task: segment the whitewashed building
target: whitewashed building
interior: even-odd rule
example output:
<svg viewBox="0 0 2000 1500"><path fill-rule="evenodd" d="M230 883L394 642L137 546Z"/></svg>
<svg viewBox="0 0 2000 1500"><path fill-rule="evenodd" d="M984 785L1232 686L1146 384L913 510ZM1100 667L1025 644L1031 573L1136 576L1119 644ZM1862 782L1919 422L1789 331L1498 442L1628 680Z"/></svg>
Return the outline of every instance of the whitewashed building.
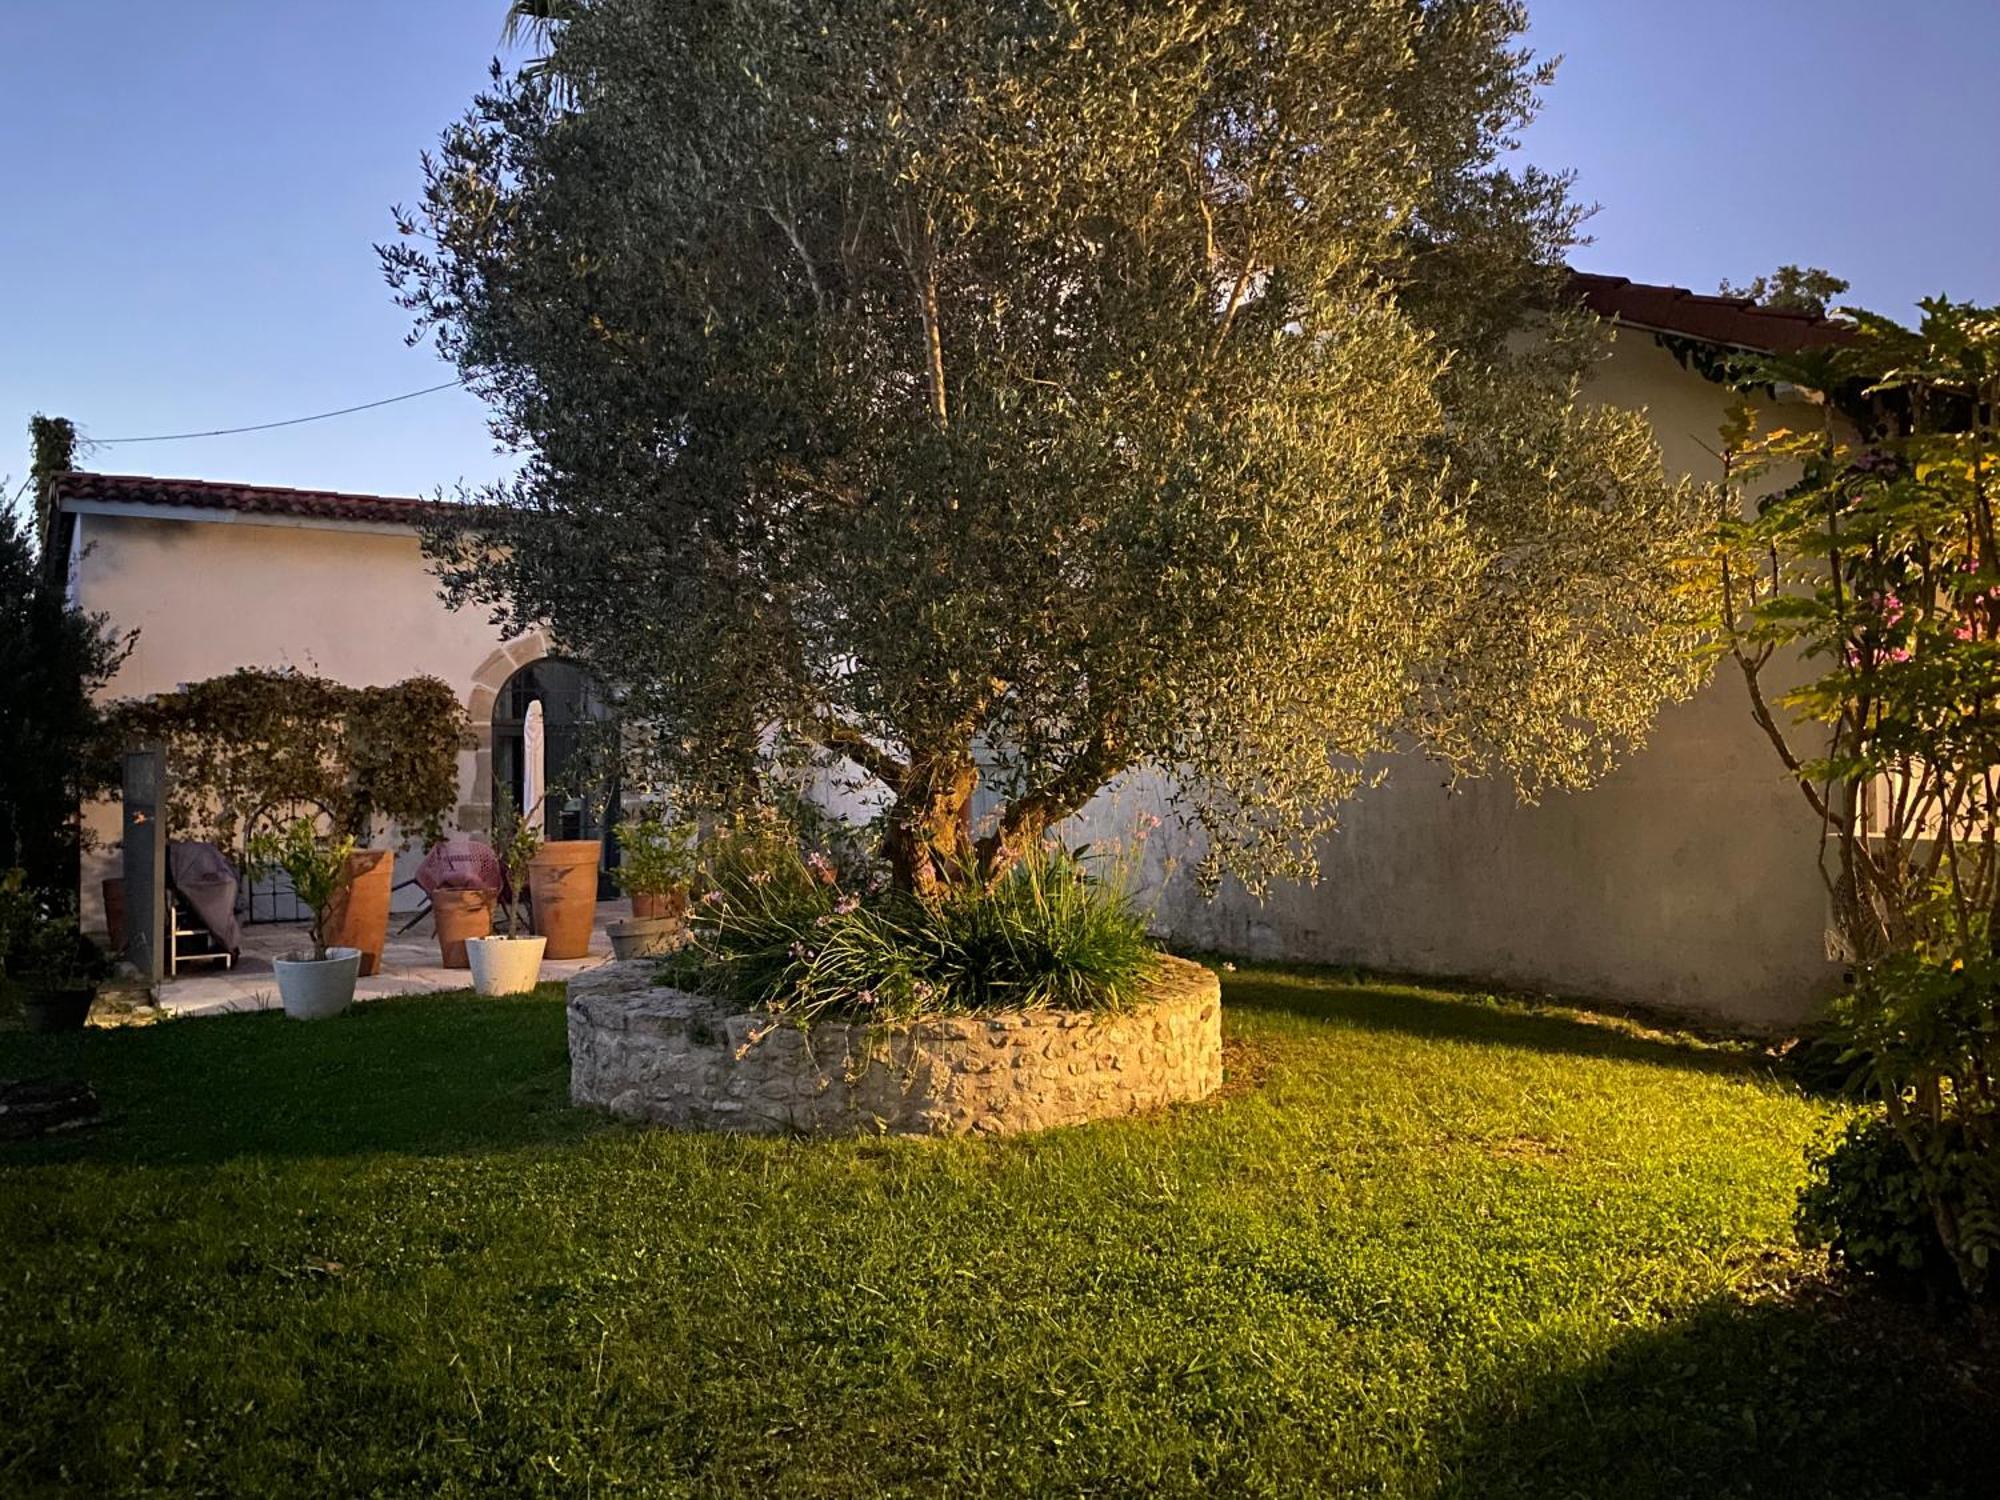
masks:
<svg viewBox="0 0 2000 1500"><path fill-rule="evenodd" d="M1802 1017L1838 979L1822 950L1827 900L1813 860L1818 829L1750 718L1741 683L1726 677L1663 716L1648 746L1592 791L1522 807L1505 784L1477 783L1446 791L1433 767L1412 759L1351 805L1322 852L1324 879L1256 901L1230 885L1209 902L1179 873L1167 829L1150 846L1160 924L1180 941L1264 957L1319 960L1608 997L1776 1026ZM75 601L139 635L108 696L144 696L243 667L293 667L356 686L433 674L459 691L473 727L461 764L460 828L487 827L496 789L518 776L517 745L526 704L541 700L552 718L588 716L587 688L538 635L503 642L481 612L446 610L416 534L427 503L413 499L77 471L57 479L58 544L68 549ZM1621 327L1611 355L1594 375L1594 397L1649 412L1670 470L1713 478L1716 432L1733 394L1700 373L1717 349L1786 352L1839 336L1827 323L1682 290L1579 275L1578 295ZM1141 780L1108 792L1083 820L1112 836L1158 794ZM82 897L88 914L110 858L88 858ZM115 810L92 809L95 831L115 837Z"/></svg>

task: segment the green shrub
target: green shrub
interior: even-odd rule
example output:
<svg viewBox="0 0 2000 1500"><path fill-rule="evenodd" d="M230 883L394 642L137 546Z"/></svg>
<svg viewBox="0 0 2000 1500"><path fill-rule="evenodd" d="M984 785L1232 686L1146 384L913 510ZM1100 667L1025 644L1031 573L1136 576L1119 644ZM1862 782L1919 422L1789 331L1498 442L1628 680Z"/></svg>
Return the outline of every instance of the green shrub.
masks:
<svg viewBox="0 0 2000 1500"><path fill-rule="evenodd" d="M1120 1010L1134 1005L1157 964L1144 919L1114 874L1094 871L1084 857L1057 849L1036 850L990 885L967 882L928 902L879 886L859 890L826 853L801 853L775 823L762 823L724 833L705 853L708 889L695 905L694 942L667 965L673 982L802 1024L829 1013L900 1020L926 1015L1045 1008Z"/></svg>
<svg viewBox="0 0 2000 1500"><path fill-rule="evenodd" d="M1893 1279L1931 1279L1941 1272L1951 1275L1949 1258L1944 1255L1916 1167L1886 1119L1877 1114L1855 1118L1807 1150L1810 1178L1799 1196L1794 1222L1802 1245L1826 1248L1837 1262L1857 1273Z"/></svg>
<svg viewBox="0 0 2000 1500"><path fill-rule="evenodd" d="M621 855L620 865L614 873L621 889L628 894L662 895L689 887L698 872L696 845L697 828L690 820L670 821L655 813L618 823L616 833Z"/></svg>

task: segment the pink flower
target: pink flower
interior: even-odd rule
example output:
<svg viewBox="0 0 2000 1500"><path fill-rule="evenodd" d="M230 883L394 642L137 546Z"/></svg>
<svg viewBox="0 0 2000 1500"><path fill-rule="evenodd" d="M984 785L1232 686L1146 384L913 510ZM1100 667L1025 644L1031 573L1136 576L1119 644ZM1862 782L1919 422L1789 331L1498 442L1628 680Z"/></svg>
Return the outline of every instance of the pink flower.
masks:
<svg viewBox="0 0 2000 1500"><path fill-rule="evenodd" d="M871 1006L877 1003L877 997L873 989L861 989L854 997L856 1004L864 1006Z"/></svg>
<svg viewBox="0 0 2000 1500"><path fill-rule="evenodd" d="M721 905L725 899L724 893L718 889L711 889L702 896L702 901L709 905Z"/></svg>
<svg viewBox="0 0 2000 1500"><path fill-rule="evenodd" d="M834 912L839 915L844 916L853 914L860 906L859 898L851 894L840 896L834 906Z"/></svg>
<svg viewBox="0 0 2000 1500"><path fill-rule="evenodd" d="M769 869L760 869L755 871L750 875L749 880L752 885L761 886L768 884L772 877Z"/></svg>
<svg viewBox="0 0 2000 1500"><path fill-rule="evenodd" d="M837 878L837 874L830 860L823 854L815 852L806 857L805 864L822 884L833 885Z"/></svg>

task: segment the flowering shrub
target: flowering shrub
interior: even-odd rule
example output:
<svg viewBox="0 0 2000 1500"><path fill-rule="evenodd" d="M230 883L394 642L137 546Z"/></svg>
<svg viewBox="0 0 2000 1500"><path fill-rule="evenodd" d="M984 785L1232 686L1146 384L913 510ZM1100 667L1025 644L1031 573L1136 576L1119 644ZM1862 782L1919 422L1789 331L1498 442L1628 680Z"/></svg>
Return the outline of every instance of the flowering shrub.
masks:
<svg viewBox="0 0 2000 1500"><path fill-rule="evenodd" d="M1822 826L1819 857L1833 911L1832 950L1853 964L1853 982L1831 1014L1855 1092L1879 1105L1881 1126L1903 1149L1905 1173L1857 1172L1872 1147L1845 1140L1826 1161L1802 1222L1859 1268L1912 1258L1899 1241L1892 1257L1869 1215L1902 1218L1902 1195L1920 1193L1934 1242L1970 1295L1985 1291L2000 1228L2000 960L2000 588L2000 310L1929 301L1917 330L1861 313L1845 346L1763 365L1755 377L1812 395L1824 419L1811 431L1754 432L1746 410L1724 432L1729 478L1799 477L1749 514L1733 484L1717 535L1714 573L1722 650L1740 667L1754 715ZM1814 675L1776 702L1795 718L1784 728L1764 690L1764 670L1780 650L1803 657Z"/></svg>
<svg viewBox="0 0 2000 1500"><path fill-rule="evenodd" d="M674 983L803 1025L825 1013L903 1020L925 1015L1043 1008L1120 1010L1135 1003L1156 964L1143 918L1112 874L1094 871L1085 858L1053 846L1036 848L991 885L966 881L925 902L889 886L879 875L858 886L826 852L802 851L772 824L724 833L704 851L706 888L693 905L694 941L667 964Z"/></svg>

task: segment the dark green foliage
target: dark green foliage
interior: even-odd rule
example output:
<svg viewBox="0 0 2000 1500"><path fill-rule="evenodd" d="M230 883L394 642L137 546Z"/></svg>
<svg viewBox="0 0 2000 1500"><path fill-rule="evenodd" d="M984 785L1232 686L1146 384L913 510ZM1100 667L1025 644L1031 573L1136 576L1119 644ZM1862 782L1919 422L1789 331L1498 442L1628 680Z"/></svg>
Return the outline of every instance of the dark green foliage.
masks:
<svg viewBox="0 0 2000 1500"><path fill-rule="evenodd" d="M1720 295L1746 298L1769 310L1821 317L1826 315L1833 300L1848 290L1851 283L1821 268L1785 264L1768 277L1760 275L1745 285L1734 285L1725 279L1719 286Z"/></svg>
<svg viewBox="0 0 2000 1500"><path fill-rule="evenodd" d="M84 614L69 605L63 571L38 555L19 514L0 507L0 707L0 868L22 866L31 885L47 891L74 891L81 834L77 812L83 796L96 788L107 769L91 753L99 716L92 695L110 680L130 649L131 637L115 636L104 617Z"/></svg>
<svg viewBox="0 0 2000 1500"><path fill-rule="evenodd" d="M571 0L516 9L548 51L525 76L501 75L426 161L422 194L383 259L403 305L495 410L495 432L527 454L518 479L445 516L426 539L450 597L516 628L539 624L619 688L627 731L648 731L684 785L732 796L768 748L798 748L882 798L893 879L911 891L993 875L1117 775L1147 765L1173 774L1206 854L1255 885L1312 870L1316 840L1376 757L1415 743L1463 773L1509 773L1526 795L1593 782L1693 680L1677 571L1701 514L1688 487L1669 484L1644 415L1583 402L1576 384L1604 347L1593 322L1564 308L1562 259L1579 219L1563 176L1508 161L1551 70L1521 45L1527 12L1513 0L1198 0L1140 6L1004 0ZM981 790L997 802L977 836L964 813Z"/></svg>
<svg viewBox="0 0 2000 1500"><path fill-rule="evenodd" d="M1924 1176L1887 1120L1877 1112L1850 1119L1836 1137L1817 1144L1808 1155L1812 1176L1800 1195L1796 1223L1802 1243L1827 1249L1837 1262L1858 1273L1898 1282L1957 1288L1952 1259L1941 1243ZM1961 1150L1940 1149L1934 1170L1953 1180L1937 1184L1945 1196L1963 1208L1972 1179L1973 1159ZM1993 1211L1989 1184L1987 1213Z"/></svg>
<svg viewBox="0 0 2000 1500"><path fill-rule="evenodd" d="M308 807L323 810L334 832L366 842L381 819L428 843L440 837L459 790L457 758L465 728L464 712L453 690L439 679L421 676L388 686L354 688L296 671L246 668L143 700L121 700L107 709L103 739L108 752L144 743L163 743L169 757L171 797L168 812L173 837L209 839L230 850L245 836Z"/></svg>
<svg viewBox="0 0 2000 1500"><path fill-rule="evenodd" d="M1341 1496L1594 1497L1988 1495L1995 1414L1956 1371L1979 1368L1965 1342L1938 1345L1917 1312L1785 1295L1804 1264L1787 1223L1804 1146L1829 1112L1761 1079L1740 1057L1531 1007L1395 986L1250 972L1225 975L1229 1089L1206 1106L1009 1141L807 1143L627 1129L569 1107L562 993L486 1003L462 995L376 1002L310 1028L264 1014L84 1035L80 1058L45 1039L0 1035L0 1077L80 1062L104 1099L104 1125L0 1156L0 1488L11 1495L462 1496Z"/></svg>
<svg viewBox="0 0 2000 1500"><path fill-rule="evenodd" d="M1852 967L1852 984L1831 1006L1828 1032L1902 1144L1913 1175L1881 1178L1890 1193L1912 1179L1927 1196L1938 1239L1969 1295L1985 1290L2000 1240L2000 838L2000 462L2000 308L1928 299L1914 328L1857 309L1850 337L1836 347L1758 363L1757 379L1792 384L1816 397L1817 417L1802 430L1757 431L1750 408L1734 411L1723 431L1726 476L1713 563L1719 645L1742 671L1751 710L1816 820L1809 852L1828 886L1831 938ZM1773 703L1763 679L1772 660L1805 663L1806 679ZM1860 1180L1850 1173L1838 1190L1852 1218ZM1737 486L1757 479L1782 487L1765 495Z"/></svg>
<svg viewBox="0 0 2000 1500"><path fill-rule="evenodd" d="M694 941L667 966L677 983L801 1025L827 1013L897 1019L933 1014L1042 1008L1117 1010L1133 1005L1156 966L1144 914L1129 900L1115 871L1108 877L1062 849L1036 846L994 882L953 885L926 902L877 882L860 885L825 854L803 854L784 833L754 826L711 841L705 873L710 883L694 903Z"/></svg>

